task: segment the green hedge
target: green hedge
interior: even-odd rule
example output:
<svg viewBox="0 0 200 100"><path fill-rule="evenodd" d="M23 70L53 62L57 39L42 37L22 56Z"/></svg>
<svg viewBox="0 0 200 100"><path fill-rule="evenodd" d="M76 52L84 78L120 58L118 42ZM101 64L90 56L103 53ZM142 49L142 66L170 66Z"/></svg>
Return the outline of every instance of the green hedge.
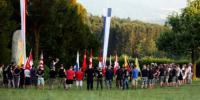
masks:
<svg viewBox="0 0 200 100"><path fill-rule="evenodd" d="M139 63L140 67L145 64L155 63L160 64L164 64L165 63L169 64L170 63L175 63L179 64L183 65L181 64L186 64L190 62L186 60L175 60L167 58L159 58L149 57L145 57L140 59L139 58ZM96 68L98 66L98 62L99 62L97 57L94 57L93 59L93 63ZM120 56L118 61L121 67L124 63L124 57ZM128 62L131 63L135 63L135 58L128 57ZM114 64L114 57L112 57L111 62L112 60L112 64ZM107 64L109 64L109 57L107 60Z"/></svg>

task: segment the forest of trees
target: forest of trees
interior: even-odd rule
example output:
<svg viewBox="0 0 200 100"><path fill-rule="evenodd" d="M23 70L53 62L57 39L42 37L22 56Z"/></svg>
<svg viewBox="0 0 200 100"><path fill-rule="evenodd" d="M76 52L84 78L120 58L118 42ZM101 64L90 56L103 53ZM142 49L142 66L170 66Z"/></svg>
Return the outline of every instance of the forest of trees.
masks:
<svg viewBox="0 0 200 100"><path fill-rule="evenodd" d="M162 32L167 29L167 28L161 25L155 24L145 23L140 21L134 20L134 21L129 18L125 19L121 19L116 17L113 17L111 21L111 25L109 41L108 54L115 54L116 51L119 55L124 54L126 54L133 57L137 56L141 57L148 56L164 56L164 53L158 51L156 45L155 41L156 41L160 34ZM103 44L103 35L104 37L103 30L103 17L95 16L90 15L89 18L90 21L89 26L91 30L92 34L93 32L101 42L102 46Z"/></svg>

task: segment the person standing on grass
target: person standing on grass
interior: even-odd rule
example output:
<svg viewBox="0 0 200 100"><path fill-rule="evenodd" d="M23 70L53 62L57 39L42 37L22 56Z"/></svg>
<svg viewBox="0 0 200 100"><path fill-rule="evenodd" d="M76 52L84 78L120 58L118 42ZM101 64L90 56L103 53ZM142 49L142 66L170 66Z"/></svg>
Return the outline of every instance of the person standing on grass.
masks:
<svg viewBox="0 0 200 100"><path fill-rule="evenodd" d="M56 80L56 76L57 74L55 70L55 66L54 68L53 66L49 73L49 88L50 90L53 89L54 84Z"/></svg>
<svg viewBox="0 0 200 100"><path fill-rule="evenodd" d="M3 66L3 86L7 88L8 86L8 66Z"/></svg>
<svg viewBox="0 0 200 100"><path fill-rule="evenodd" d="M37 69L37 74L36 74L38 79L37 82L37 88L40 89L44 89L44 83L45 85L44 80L44 69L40 66L38 70Z"/></svg>
<svg viewBox="0 0 200 100"><path fill-rule="evenodd" d="M136 89L138 84L138 81L139 71L136 67L135 65L134 68L132 70L132 88Z"/></svg>
<svg viewBox="0 0 200 100"><path fill-rule="evenodd" d="M25 65L21 65L20 70L20 79L19 88L24 88L25 79L25 75L23 67Z"/></svg>
<svg viewBox="0 0 200 100"><path fill-rule="evenodd" d="M172 68L172 86L176 86L177 77L176 66L177 65L173 65Z"/></svg>
<svg viewBox="0 0 200 100"><path fill-rule="evenodd" d="M58 72L59 76L59 89L62 85L65 90L66 88L66 84L65 86L66 82L66 75L65 71L64 66L62 63L61 66L59 70L59 74Z"/></svg>
<svg viewBox="0 0 200 100"><path fill-rule="evenodd" d="M20 78L20 66L18 66L16 65L14 69L13 76L14 74L14 82L15 88L19 88Z"/></svg>
<svg viewBox="0 0 200 100"><path fill-rule="evenodd" d="M68 89L72 87L75 75L75 72L73 70L73 66L69 66L71 67L66 71L66 89Z"/></svg>
<svg viewBox="0 0 200 100"><path fill-rule="evenodd" d="M110 65L106 71L106 78L107 88L110 89L112 88L113 75L113 71L112 70Z"/></svg>
<svg viewBox="0 0 200 100"><path fill-rule="evenodd" d="M169 76L170 70L169 65L166 65L165 68L165 86L169 86Z"/></svg>
<svg viewBox="0 0 200 100"><path fill-rule="evenodd" d="M116 85L118 89L122 89L123 87L123 78L122 80L123 75L123 71L121 67L119 66L116 72Z"/></svg>
<svg viewBox="0 0 200 100"><path fill-rule="evenodd" d="M182 72L179 64L176 69L177 73L177 85L180 86L181 84L182 79L183 81Z"/></svg>
<svg viewBox="0 0 200 100"><path fill-rule="evenodd" d="M8 70L7 74L8 80L8 86L9 88L12 87L14 88L14 84L13 71L13 65L9 65L8 68L7 72Z"/></svg>
<svg viewBox="0 0 200 100"><path fill-rule="evenodd" d="M123 66L123 74L122 72L123 80L123 90L126 89L130 88L129 87L128 85L130 85L128 83L129 79L128 81L129 73L128 68L125 68L125 66Z"/></svg>
<svg viewBox="0 0 200 100"><path fill-rule="evenodd" d="M97 68L96 72L97 86L97 91L100 85L102 91L103 87L103 77L102 68L98 67L100 68Z"/></svg>
<svg viewBox="0 0 200 100"><path fill-rule="evenodd" d="M31 78L30 69L29 68L25 68L24 72L25 78L25 88L29 88L31 84Z"/></svg>
<svg viewBox="0 0 200 100"><path fill-rule="evenodd" d="M154 72L152 67L151 65L149 69L149 73L148 80L149 88L152 89L154 85L153 84Z"/></svg>
<svg viewBox="0 0 200 100"><path fill-rule="evenodd" d="M0 64L0 87L4 86L3 85L3 69L4 65L2 64Z"/></svg>
<svg viewBox="0 0 200 100"><path fill-rule="evenodd" d="M94 68L93 70L92 66L88 66L90 67L86 70L85 74L86 72L87 82L87 90L93 90L93 84L94 72Z"/></svg>
<svg viewBox="0 0 200 100"><path fill-rule="evenodd" d="M148 79L149 73L147 69L146 65L143 65L143 68L141 72L142 74L142 83L141 88L147 88L148 84Z"/></svg>
<svg viewBox="0 0 200 100"><path fill-rule="evenodd" d="M163 87L164 85L164 78L165 70L163 66L164 65L160 65L159 72L160 72L159 76L160 86Z"/></svg>
<svg viewBox="0 0 200 100"><path fill-rule="evenodd" d="M192 84L192 74L193 76L192 69L192 64L190 64L192 63L188 64L187 70L187 74L188 78L187 76L187 82L188 84Z"/></svg>
<svg viewBox="0 0 200 100"><path fill-rule="evenodd" d="M30 70L30 74L31 82L31 86L33 86L37 87L37 78L36 73L37 71L35 67L33 66Z"/></svg>
<svg viewBox="0 0 200 100"><path fill-rule="evenodd" d="M79 68L78 72L77 70L75 77L76 75L76 84L77 88L78 88L82 89L83 83L83 71L82 73L81 68Z"/></svg>

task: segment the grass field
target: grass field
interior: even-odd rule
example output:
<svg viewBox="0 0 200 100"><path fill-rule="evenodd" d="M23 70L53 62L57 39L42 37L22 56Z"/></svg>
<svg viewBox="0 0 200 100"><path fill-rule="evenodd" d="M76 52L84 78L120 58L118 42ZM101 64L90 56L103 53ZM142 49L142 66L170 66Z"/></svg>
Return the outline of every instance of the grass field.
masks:
<svg viewBox="0 0 200 100"><path fill-rule="evenodd" d="M58 89L50 90L46 89L44 90L28 89L10 89L0 88L0 100L200 100L200 81L196 81L191 85L186 85L176 88L178 87L168 87L160 88L158 87L154 89L147 89L127 90L119 90L115 89L111 90L103 89L105 90L98 90L88 91L84 88L83 90L76 89L75 87L70 90L67 91L63 89Z"/></svg>

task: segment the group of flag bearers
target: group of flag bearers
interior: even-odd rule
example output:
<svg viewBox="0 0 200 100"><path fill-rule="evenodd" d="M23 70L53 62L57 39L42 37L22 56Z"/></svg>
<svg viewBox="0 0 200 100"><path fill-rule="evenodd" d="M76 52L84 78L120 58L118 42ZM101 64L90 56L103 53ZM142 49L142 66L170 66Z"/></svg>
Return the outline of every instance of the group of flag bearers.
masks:
<svg viewBox="0 0 200 100"><path fill-rule="evenodd" d="M87 90L93 90L94 81L96 81L96 89L103 89L104 84L107 89L113 89L113 82L115 79L116 87L120 89L130 89L130 82L132 88L135 89L138 87L138 80L141 84L141 88L153 88L159 83L161 87L164 86L179 86L183 84L192 82L192 69L191 71L192 64L185 65L171 64L162 64L158 65L155 63L144 65L143 66L142 70L140 70L138 60L136 57L135 63L128 63L126 55L124 58L125 62L120 68L117 55L115 55L115 61L112 67L111 60L110 61L110 65L104 65L102 61L102 56L99 56L99 62L98 66L93 67L92 60L92 52L90 52L89 65L87 69L86 62L86 50L84 54L83 63L81 69L79 66L79 53L77 53L77 62L75 66L70 66L69 69L65 69L64 65L62 63L57 71L56 69L56 65L59 61L58 58L52 61L49 73L44 73L43 55L41 55L38 67L36 68L32 67L33 65L32 51L31 51L25 65L17 65L13 63L7 66L3 66L3 80L3 85L6 87L23 88L24 86L28 88L31 86L35 86L39 89L44 89L45 82L44 77L45 74L49 74L48 82L49 86L49 89L54 89L56 85L63 88L67 90L72 87L74 81L75 81L77 88L83 89L83 80L86 80Z"/></svg>

